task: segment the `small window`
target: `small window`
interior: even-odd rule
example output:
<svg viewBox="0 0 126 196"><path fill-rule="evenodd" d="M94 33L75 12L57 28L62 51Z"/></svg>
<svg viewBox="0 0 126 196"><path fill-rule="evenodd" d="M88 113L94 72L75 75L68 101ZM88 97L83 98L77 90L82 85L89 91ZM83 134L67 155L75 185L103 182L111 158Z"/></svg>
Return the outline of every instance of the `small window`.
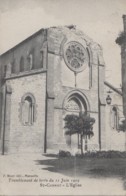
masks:
<svg viewBox="0 0 126 196"><path fill-rule="evenodd" d="M29 70L32 70L33 68L33 54L31 52L28 56L28 66Z"/></svg>
<svg viewBox="0 0 126 196"><path fill-rule="evenodd" d="M15 65L16 67L15 58L11 64L12 64L11 72L14 73L15 73Z"/></svg>
<svg viewBox="0 0 126 196"><path fill-rule="evenodd" d="M111 125L113 129L118 129L118 113L117 108L115 105L112 109L111 118Z"/></svg>
<svg viewBox="0 0 126 196"><path fill-rule="evenodd" d="M20 72L23 72L24 70L24 59L25 58L21 57L20 62Z"/></svg>
<svg viewBox="0 0 126 196"><path fill-rule="evenodd" d="M12 67L11 63L6 64L8 65L4 65L3 69L3 73L4 77L7 77L11 75L11 72L12 68L10 67Z"/></svg>
<svg viewBox="0 0 126 196"><path fill-rule="evenodd" d="M3 69L3 73L4 77L6 77L7 67L7 65L4 65Z"/></svg>
<svg viewBox="0 0 126 196"><path fill-rule="evenodd" d="M41 64L42 69L43 68L44 60L44 53L45 52L41 51L41 60L40 58Z"/></svg>
<svg viewBox="0 0 126 196"><path fill-rule="evenodd" d="M35 107L34 109L35 105L34 100L32 96L28 95L24 97L23 96L22 105L22 121L24 125L33 125L34 121L34 117Z"/></svg>

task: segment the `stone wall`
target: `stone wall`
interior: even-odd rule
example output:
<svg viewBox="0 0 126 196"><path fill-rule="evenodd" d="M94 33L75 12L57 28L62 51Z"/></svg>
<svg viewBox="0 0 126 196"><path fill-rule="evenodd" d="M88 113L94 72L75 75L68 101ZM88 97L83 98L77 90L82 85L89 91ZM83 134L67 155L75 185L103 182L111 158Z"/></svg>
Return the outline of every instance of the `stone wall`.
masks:
<svg viewBox="0 0 126 196"><path fill-rule="evenodd" d="M44 147L45 127L45 105L46 93L45 95L46 89L46 73L38 73L40 74L26 76L24 77L7 80L6 84L11 86L12 90L11 99L10 122L10 130L8 131L8 135L5 134L5 149L7 148L6 146L9 145L8 149L9 153L28 152L44 152ZM29 93L33 95L35 99L34 111L34 115L35 121L32 125L24 125L22 122L22 113L21 106L22 108L21 100L23 96L28 93ZM6 108L6 109L8 113L8 108Z"/></svg>
<svg viewBox="0 0 126 196"><path fill-rule="evenodd" d="M123 113L122 96L116 92L115 93L112 89L111 91L112 93L110 95L112 99L111 105L107 105L106 103L106 111L105 109L106 117L106 122L105 120L106 128L106 150L117 150L124 151L125 149L125 133L122 131L118 129L120 128L113 127L112 110L113 107L115 106L118 110L118 115L119 121L116 123L121 123L121 119L122 121L124 118ZM111 89L107 88L109 87L105 87L106 91L107 92ZM106 95L107 98L107 93Z"/></svg>
<svg viewBox="0 0 126 196"><path fill-rule="evenodd" d="M101 70L102 76L98 78L98 66L99 64L98 57L102 59L102 51L101 47L86 36L81 32L77 30L73 29L71 30L65 27L59 27L57 28L50 28L48 31L48 50L49 54L48 55L48 73L49 77L46 84L50 83L48 90L48 94L52 95L55 98L50 101L54 104L50 105L48 112L50 116L50 112L53 113L53 117L54 121L50 122L51 129L47 129L48 133L47 132L48 137L52 136L48 142L48 146L55 151L66 148L66 143L64 126L64 122L63 118L65 117L64 110L64 101L70 92L77 93L82 93L86 100L88 105L88 112L90 112L91 117L94 117L96 121L94 127L94 135L89 142L89 150L99 150L99 119L98 115L99 109L98 94L98 90L100 91L99 96L101 96L102 101L104 105L103 97L104 93L102 88L104 88L104 72L104 68ZM85 48L87 48L89 56L89 63L86 69L81 72L77 74L77 85L75 88L75 78L74 73L67 66L64 60L64 45L72 41L79 42ZM101 132L105 133L104 132L104 125L100 124ZM103 105L102 112L104 116L105 110ZM102 137L102 142L105 143L105 137ZM103 67L104 65L102 61ZM54 105L54 110L53 108Z"/></svg>
<svg viewBox="0 0 126 196"><path fill-rule="evenodd" d="M38 32L32 36L28 38L16 46L5 53L1 55L0 64L1 64L2 78L5 76L5 72L6 66L10 65L11 69L10 67L11 71L9 72L17 74L22 71L20 69L20 64L21 58L23 58L24 64L24 71L28 71L30 70L29 63L29 55L32 54L33 56L33 65L32 69L38 69L43 67L43 53L42 55L43 48L43 44L46 40L46 31L44 30L40 30L42 31Z"/></svg>
<svg viewBox="0 0 126 196"><path fill-rule="evenodd" d="M64 27L54 27L46 30L42 30L26 40L2 56L1 62L3 66L2 71L4 78L4 65L9 65L12 72L12 66L15 73L6 76L7 83L6 84L11 86L12 90L11 96L10 123L7 136L5 136L5 142L6 152L9 148L11 153L17 151L21 152L30 151L34 152L43 151L45 135L44 134L46 131L46 143L47 151L54 149L55 152L65 148L66 140L64 133L64 101L68 98L71 93L79 94L79 95L87 105L87 109L91 116L95 118L96 120L94 127L94 136L89 142L89 149L94 150L99 150L99 137L100 131L104 134L104 125L99 117L100 111L101 111L104 119L104 102L103 98L104 94L103 86L104 78L104 68L100 68L100 73L101 77L98 77L99 71L98 73L99 60L104 67L101 47L82 32L74 28ZM84 63L86 62L86 66L82 72L76 74L76 87L75 84L75 77L74 72L69 69L64 58L64 48L69 42L80 43L80 48L82 48L86 51L85 56L87 53ZM36 120L33 126L23 126L20 120L21 97L26 93L32 93L36 100ZM34 65L33 70L29 70L27 58L31 51L34 55L33 63ZM23 55L25 68L23 73L20 72L20 60ZM102 104L103 108L99 111L99 97ZM102 143L106 142L103 134ZM36 70L40 70L40 72L36 74ZM43 72L47 70L47 75Z"/></svg>

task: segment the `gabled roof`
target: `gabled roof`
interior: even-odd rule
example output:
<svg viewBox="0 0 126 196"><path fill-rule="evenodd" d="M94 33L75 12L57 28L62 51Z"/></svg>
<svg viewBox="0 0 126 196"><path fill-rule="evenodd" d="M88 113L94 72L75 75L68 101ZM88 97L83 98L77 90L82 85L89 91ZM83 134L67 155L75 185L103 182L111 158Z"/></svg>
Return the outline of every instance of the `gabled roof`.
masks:
<svg viewBox="0 0 126 196"><path fill-rule="evenodd" d="M57 29L57 33L59 31L65 32L69 30L70 31L75 33L75 34L83 37L87 40L91 42L93 42L93 40L87 36L87 35L83 33L84 32L78 29L76 29L76 25L68 25L66 26L54 26L46 28L42 28L36 32L25 39L23 40L19 43L8 50L1 54L0 55L1 57L12 51L17 48L17 47L21 45L25 42L33 38L37 35L42 33L43 31L47 32L50 28L50 30L54 30L56 31ZM99 47L99 44L98 45Z"/></svg>
<svg viewBox="0 0 126 196"><path fill-rule="evenodd" d="M17 44L17 45L14 46L8 50L1 54L0 55L1 56L2 56L10 52L18 47L18 46L31 39L37 35L41 33L43 33L41 32L45 30L46 29L41 29L39 30L25 39Z"/></svg>
<svg viewBox="0 0 126 196"><path fill-rule="evenodd" d="M37 35L42 33L44 31L49 29L50 28L58 28L54 26L53 27L43 28L39 29L39 30L28 37L20 42L16 45L12 47L8 50L0 54L0 56L2 56L10 52L15 49L20 45L29 40L33 38ZM69 29L76 29L76 26L74 25L69 25L67 26L63 26Z"/></svg>

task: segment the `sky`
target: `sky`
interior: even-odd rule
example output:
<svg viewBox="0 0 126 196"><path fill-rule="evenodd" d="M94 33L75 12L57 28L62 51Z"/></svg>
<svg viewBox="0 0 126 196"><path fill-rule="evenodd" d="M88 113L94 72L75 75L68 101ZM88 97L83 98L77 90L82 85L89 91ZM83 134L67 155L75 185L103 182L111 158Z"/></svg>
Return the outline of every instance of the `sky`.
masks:
<svg viewBox="0 0 126 196"><path fill-rule="evenodd" d="M37 31L42 28L51 27L51 26L72 25L70 24L76 25L77 28L81 30L96 42L100 44L103 49L103 54L105 62L106 68L106 80L115 86L115 87L120 88L121 80L121 64L120 47L114 42L120 32L123 30L123 24L122 15L126 13L126 0L0 0L0 54L11 48Z"/></svg>

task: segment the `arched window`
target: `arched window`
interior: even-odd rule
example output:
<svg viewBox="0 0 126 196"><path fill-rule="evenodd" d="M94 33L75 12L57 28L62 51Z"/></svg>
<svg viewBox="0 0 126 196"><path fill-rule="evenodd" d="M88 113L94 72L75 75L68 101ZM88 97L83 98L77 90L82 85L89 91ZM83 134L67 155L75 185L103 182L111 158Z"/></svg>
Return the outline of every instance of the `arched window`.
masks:
<svg viewBox="0 0 126 196"><path fill-rule="evenodd" d="M3 68L3 76L6 77L7 67L7 65L4 65Z"/></svg>
<svg viewBox="0 0 126 196"><path fill-rule="evenodd" d="M34 123L35 109L35 101L33 96L29 94L28 94L24 96L23 95L22 102L22 123L25 125L32 125Z"/></svg>
<svg viewBox="0 0 126 196"><path fill-rule="evenodd" d="M28 69L31 70L33 69L33 52L29 54L28 57Z"/></svg>
<svg viewBox="0 0 126 196"><path fill-rule="evenodd" d="M25 58L21 57L20 62L20 72L23 72L24 70L24 59Z"/></svg>
<svg viewBox="0 0 126 196"><path fill-rule="evenodd" d="M15 73L16 67L15 69L16 63L14 58L11 64L12 64L12 66L11 70L12 74Z"/></svg>
<svg viewBox="0 0 126 196"><path fill-rule="evenodd" d="M41 60L40 58L41 64L42 69L43 68L44 56L44 51L41 51Z"/></svg>
<svg viewBox="0 0 126 196"><path fill-rule="evenodd" d="M114 106L111 111L111 125L113 129L118 129L118 111L116 106Z"/></svg>

